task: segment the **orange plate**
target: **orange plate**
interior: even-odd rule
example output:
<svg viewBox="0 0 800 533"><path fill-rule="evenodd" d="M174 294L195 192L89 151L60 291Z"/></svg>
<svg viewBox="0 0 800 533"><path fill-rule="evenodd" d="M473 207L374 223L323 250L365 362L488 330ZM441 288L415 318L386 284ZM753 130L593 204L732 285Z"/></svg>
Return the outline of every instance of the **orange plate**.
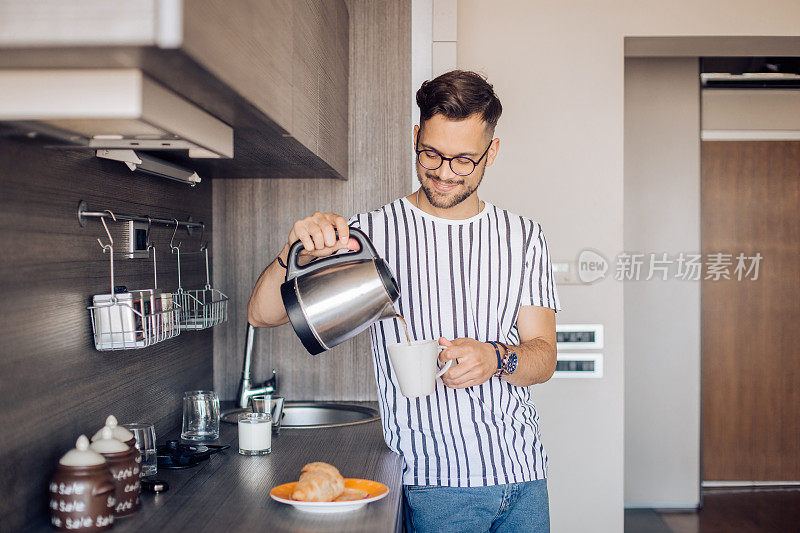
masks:
<svg viewBox="0 0 800 533"><path fill-rule="evenodd" d="M358 500L323 502L308 502L292 500L291 495L297 482L288 483L274 487L270 492L271 498L281 503L293 506L296 510L311 513L342 513L357 510L372 502L379 500L387 496L389 488L378 482L361 479L345 478L345 488L358 489L368 492L368 497Z"/></svg>
<svg viewBox="0 0 800 533"><path fill-rule="evenodd" d="M345 478L345 488L362 490L368 493L367 497L361 500L354 500L347 502L314 502L317 503L327 503L331 504L352 503L368 500L379 496L383 496L388 493L388 488L381 483L369 480L353 478ZM297 501L292 499L291 495L297 482L296 481L276 486L270 492L270 496L286 500Z"/></svg>

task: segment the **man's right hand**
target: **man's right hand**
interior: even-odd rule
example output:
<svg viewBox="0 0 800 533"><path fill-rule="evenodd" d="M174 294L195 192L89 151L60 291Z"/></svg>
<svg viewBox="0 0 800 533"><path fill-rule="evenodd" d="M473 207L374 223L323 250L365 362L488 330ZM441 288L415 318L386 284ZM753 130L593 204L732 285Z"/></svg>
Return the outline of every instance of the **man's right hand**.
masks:
<svg viewBox="0 0 800 533"><path fill-rule="evenodd" d="M359 243L349 235L349 228L346 221L342 216L332 213L322 213L318 212L294 223L288 237L287 242L279 256L284 263L288 263L288 254L292 244L299 240L303 243L304 248L299 255L306 263L314 258L329 256L341 249L359 250ZM286 271L277 261L273 261L262 273L257 281L248 305L248 319L251 324L258 327L274 327L288 322L280 291L281 284L285 281Z"/></svg>
<svg viewBox="0 0 800 533"><path fill-rule="evenodd" d="M288 237L287 244L287 249L298 240L302 241L304 249L300 253L300 257L326 257L342 249L347 249L355 251L359 249L358 241L349 237L349 227L345 218L334 213L325 213L317 212L312 215L294 223Z"/></svg>

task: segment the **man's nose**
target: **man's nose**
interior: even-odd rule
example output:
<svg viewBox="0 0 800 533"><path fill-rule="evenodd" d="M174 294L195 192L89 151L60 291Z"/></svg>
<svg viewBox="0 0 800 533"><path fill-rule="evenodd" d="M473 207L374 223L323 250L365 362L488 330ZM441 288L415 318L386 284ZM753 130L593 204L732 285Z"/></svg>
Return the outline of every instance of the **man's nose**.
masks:
<svg viewBox="0 0 800 533"><path fill-rule="evenodd" d="M448 161L443 161L443 163L436 171L437 178L443 181L456 181L460 179L460 177L458 174L454 173Z"/></svg>

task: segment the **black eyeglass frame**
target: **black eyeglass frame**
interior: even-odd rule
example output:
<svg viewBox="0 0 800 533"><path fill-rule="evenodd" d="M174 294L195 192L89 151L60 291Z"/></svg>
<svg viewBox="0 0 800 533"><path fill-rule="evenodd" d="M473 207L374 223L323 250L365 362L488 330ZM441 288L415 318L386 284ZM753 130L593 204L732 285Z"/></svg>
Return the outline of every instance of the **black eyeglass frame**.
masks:
<svg viewBox="0 0 800 533"><path fill-rule="evenodd" d="M440 168L445 161L448 161L451 171L457 175L464 177L472 174L477 166L486 155L494 140L492 139L484 152L476 162L467 156L462 156L446 157L434 149L425 149L419 150L418 147L419 135L422 131L418 131L415 149L418 163L424 168L428 170L436 170ZM422 163L420 159L420 154L423 152L434 152L440 159L440 163L434 168L429 168ZM465 159L469 161L473 164L472 170L466 174L462 174L458 172L453 168L452 163L453 159Z"/></svg>

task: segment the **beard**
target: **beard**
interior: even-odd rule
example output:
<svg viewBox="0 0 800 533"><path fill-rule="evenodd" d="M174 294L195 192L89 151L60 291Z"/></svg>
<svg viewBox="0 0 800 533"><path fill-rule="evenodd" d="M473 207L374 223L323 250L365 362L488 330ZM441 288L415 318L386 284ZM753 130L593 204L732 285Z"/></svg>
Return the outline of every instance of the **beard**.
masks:
<svg viewBox="0 0 800 533"><path fill-rule="evenodd" d="M431 181L435 180L448 186L453 185L466 185L465 179L445 181L439 180L437 176L431 172L424 172L425 177L430 181L424 182L420 173L419 169L417 169L417 176L421 187L429 203L436 208L443 209L451 208L463 202L475 192L481 183L484 173L485 167L479 169L475 168L475 172L480 172L474 186L457 187L452 191L446 193L436 190Z"/></svg>

